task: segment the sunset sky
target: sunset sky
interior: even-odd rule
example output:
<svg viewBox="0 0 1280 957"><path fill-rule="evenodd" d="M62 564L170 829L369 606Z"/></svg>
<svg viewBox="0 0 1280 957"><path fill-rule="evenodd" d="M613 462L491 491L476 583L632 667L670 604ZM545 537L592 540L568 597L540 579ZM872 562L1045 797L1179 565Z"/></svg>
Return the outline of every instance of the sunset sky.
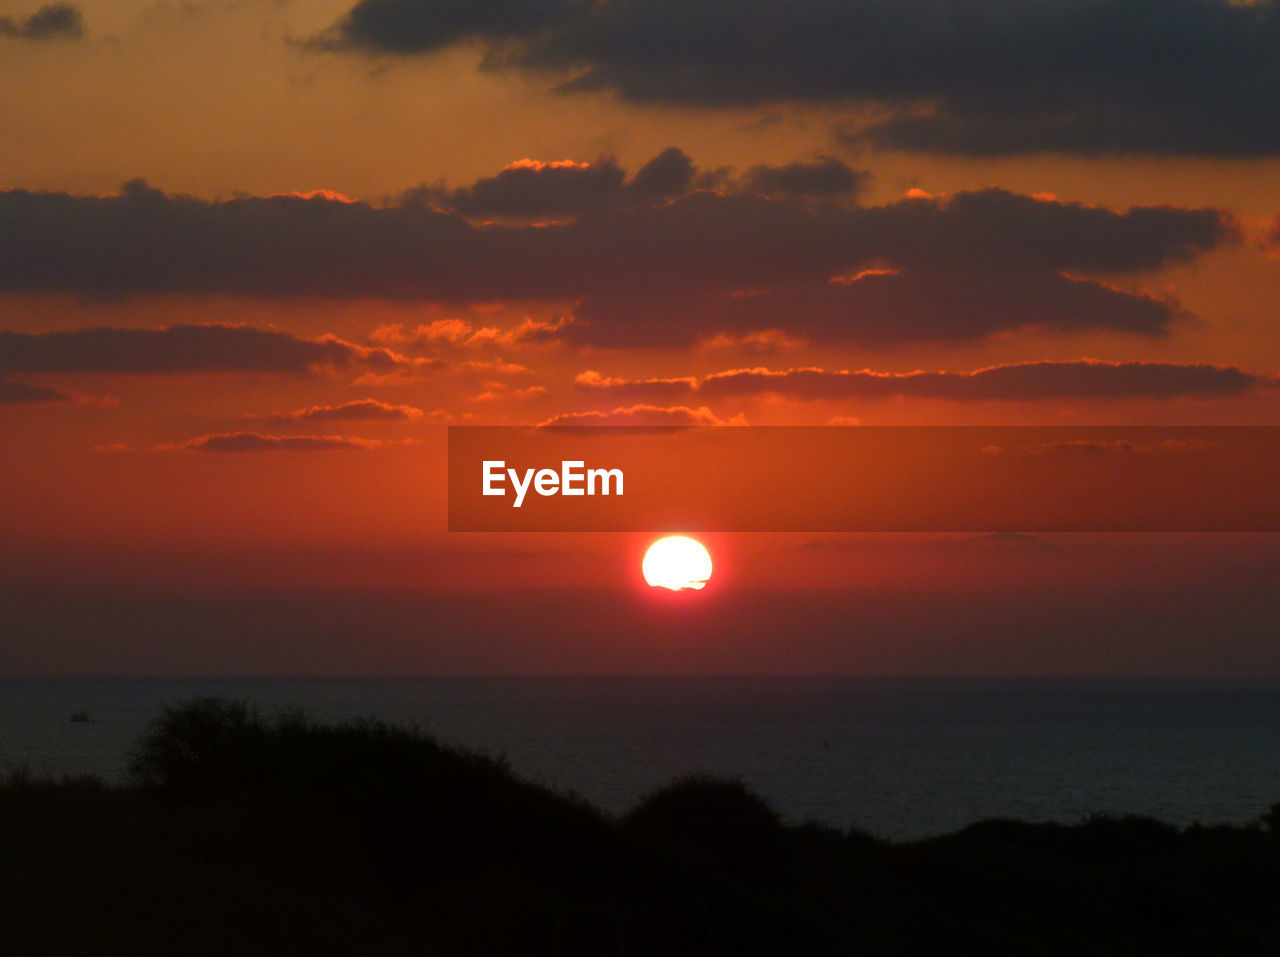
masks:
<svg viewBox="0 0 1280 957"><path fill-rule="evenodd" d="M445 529L447 425L1280 425L1280 0L361 0L97 0L0 2L0 669L0 673L790 672L1150 674L1280 674L1280 551L1276 536L707 535L718 577L698 596L650 596L638 574L647 534L450 534Z"/></svg>

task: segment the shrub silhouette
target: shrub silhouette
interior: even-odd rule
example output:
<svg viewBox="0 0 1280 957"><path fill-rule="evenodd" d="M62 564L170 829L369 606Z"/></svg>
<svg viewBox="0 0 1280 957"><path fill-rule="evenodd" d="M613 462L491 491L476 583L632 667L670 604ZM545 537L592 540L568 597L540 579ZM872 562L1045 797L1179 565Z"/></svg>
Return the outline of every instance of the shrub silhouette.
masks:
<svg viewBox="0 0 1280 957"><path fill-rule="evenodd" d="M286 818L283 832L298 828L298 814L336 813L374 849L376 864L399 879L417 883L452 874L509 864L553 868L568 848L587 856L608 830L604 818L589 806L512 775L504 762L473 751L444 746L421 732L376 721L322 725L290 712L267 721L244 702L204 698L165 708L139 742L129 767L136 784L168 801L187 802L253 799L261 813Z"/></svg>
<svg viewBox="0 0 1280 957"><path fill-rule="evenodd" d="M282 772L281 766L273 767L269 755L268 728L246 702L205 697L167 708L153 721L134 749L129 766L130 775L139 785L161 791L170 797L190 799L209 798L264 785L270 775ZM293 731L296 718L280 718L277 725L275 745L287 733Z"/></svg>
<svg viewBox="0 0 1280 957"><path fill-rule="evenodd" d="M1260 821L1269 831L1276 835L1280 835L1280 803L1275 803L1270 806L1268 810L1261 816Z"/></svg>
<svg viewBox="0 0 1280 957"><path fill-rule="evenodd" d="M779 816L767 803L738 780L701 776L689 776L678 780L648 796L626 816L623 823L634 834L685 850L703 854L720 865L735 871L748 870L757 873L767 868L776 858L783 832Z"/></svg>

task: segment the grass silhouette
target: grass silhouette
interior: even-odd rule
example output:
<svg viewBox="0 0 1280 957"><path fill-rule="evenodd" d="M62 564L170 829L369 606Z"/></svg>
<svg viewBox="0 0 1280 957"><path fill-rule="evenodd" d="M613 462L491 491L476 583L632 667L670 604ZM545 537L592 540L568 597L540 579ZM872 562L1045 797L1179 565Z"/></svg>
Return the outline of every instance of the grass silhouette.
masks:
<svg viewBox="0 0 1280 957"><path fill-rule="evenodd" d="M198 698L163 710L135 747L128 785L110 787L93 778L52 779L19 767L0 781L0 948L5 955L462 955L1085 954L1268 954L1280 949L1280 804L1251 826L1177 828L1146 818L1093 818L1074 825L984 821L951 835L899 845L816 824L790 825L739 781L694 776L672 782L614 820L580 800L519 778L499 759L441 744L422 732L374 721L322 725L296 713L265 718L244 702Z"/></svg>

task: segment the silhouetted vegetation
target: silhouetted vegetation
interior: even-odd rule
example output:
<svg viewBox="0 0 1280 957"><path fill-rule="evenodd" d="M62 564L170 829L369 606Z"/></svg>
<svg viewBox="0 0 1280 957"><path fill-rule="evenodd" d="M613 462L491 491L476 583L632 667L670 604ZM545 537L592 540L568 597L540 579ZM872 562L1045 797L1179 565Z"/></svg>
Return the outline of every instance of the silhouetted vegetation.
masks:
<svg viewBox="0 0 1280 957"><path fill-rule="evenodd" d="M1272 954L1280 949L1280 804L1253 825L1178 828L1146 818L1095 818L1073 825L986 821L944 837L899 845L817 824L789 825L739 781L693 777L675 781L615 821L582 802L518 778L500 760L439 744L424 733L376 722L316 724L297 714L265 719L245 704L204 698L164 710L137 746L128 786L113 787L91 778L49 780L19 768L0 781L0 952L9 955L353 955L1005 954L1068 955Z"/></svg>

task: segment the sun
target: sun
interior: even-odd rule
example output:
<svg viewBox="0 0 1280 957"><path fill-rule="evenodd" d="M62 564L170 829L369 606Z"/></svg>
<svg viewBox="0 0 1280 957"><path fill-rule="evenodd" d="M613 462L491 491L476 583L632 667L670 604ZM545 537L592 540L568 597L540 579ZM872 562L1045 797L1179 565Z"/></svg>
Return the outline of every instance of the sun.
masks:
<svg viewBox="0 0 1280 957"><path fill-rule="evenodd" d="M642 569L645 580L650 586L678 590L704 588L712 573L712 564L710 554L700 542L684 536L670 536L661 539L650 546L643 559Z"/></svg>

